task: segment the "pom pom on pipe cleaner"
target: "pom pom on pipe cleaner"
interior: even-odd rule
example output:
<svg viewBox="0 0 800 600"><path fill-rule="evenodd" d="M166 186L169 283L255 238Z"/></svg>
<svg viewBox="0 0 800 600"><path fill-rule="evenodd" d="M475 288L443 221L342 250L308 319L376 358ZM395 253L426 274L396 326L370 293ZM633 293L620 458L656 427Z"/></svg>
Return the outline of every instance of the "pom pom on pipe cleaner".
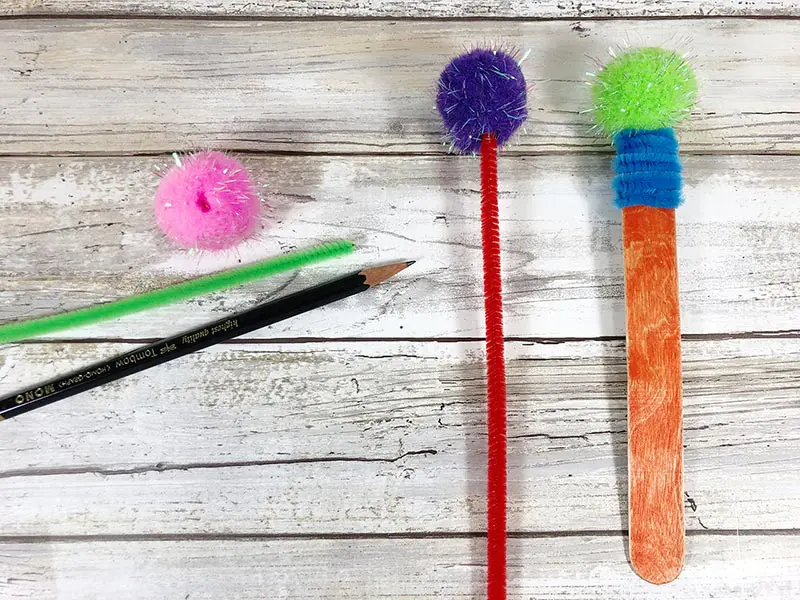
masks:
<svg viewBox="0 0 800 600"><path fill-rule="evenodd" d="M488 463L487 469L487 600L504 600L506 596L506 505L507 488L506 391L504 355L497 170L497 147L506 142L527 118L525 80L515 56L496 50L476 49L454 59L441 73L436 101L453 147L461 153L480 153L481 167L481 220L484 284L485 325L486 330Z"/></svg>
<svg viewBox="0 0 800 600"><path fill-rule="evenodd" d="M661 584L674 580L682 569L685 551L683 492L682 398L678 273L674 210L681 202L681 169L673 126L688 115L698 93L695 77L685 60L674 52L656 48L642 48L617 55L596 77L592 87L597 122L612 138L617 151L614 185L617 205L621 208L625 278L628 384L628 424L629 536L630 560L637 574L649 582Z"/></svg>
<svg viewBox="0 0 800 600"><path fill-rule="evenodd" d="M439 80L436 104L454 149L461 153L479 153L484 134L493 134L499 146L506 143L527 118L527 93L525 80L515 56L498 50L475 49L452 60L442 72Z"/></svg>

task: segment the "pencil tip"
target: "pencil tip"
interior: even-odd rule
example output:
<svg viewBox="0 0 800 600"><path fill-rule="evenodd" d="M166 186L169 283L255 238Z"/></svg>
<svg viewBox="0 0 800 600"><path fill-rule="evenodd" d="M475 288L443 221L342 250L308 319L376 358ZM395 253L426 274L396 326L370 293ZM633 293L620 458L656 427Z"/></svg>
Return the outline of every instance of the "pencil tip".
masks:
<svg viewBox="0 0 800 600"><path fill-rule="evenodd" d="M373 286L378 284L393 276L416 262L417 261L406 261L379 267L365 269L360 272L365 278L365 283L369 286Z"/></svg>

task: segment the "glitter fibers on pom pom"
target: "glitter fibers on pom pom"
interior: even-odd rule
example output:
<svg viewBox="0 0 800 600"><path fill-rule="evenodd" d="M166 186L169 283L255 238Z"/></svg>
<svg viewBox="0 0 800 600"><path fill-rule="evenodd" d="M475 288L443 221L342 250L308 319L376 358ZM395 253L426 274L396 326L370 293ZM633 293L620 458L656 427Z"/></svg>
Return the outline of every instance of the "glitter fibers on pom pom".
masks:
<svg viewBox="0 0 800 600"><path fill-rule="evenodd" d="M260 223L261 201L246 169L240 162L220 152L212 151L194 154L182 159L174 155L176 163L163 177L155 194L155 217L164 234L183 248L202 250L222 250L231 248L254 234Z"/></svg>
<svg viewBox="0 0 800 600"><path fill-rule="evenodd" d="M617 55L596 74L592 87L595 120L602 129L612 136L626 129L641 130L651 130L673 127L689 115L696 101L697 93L697 82L693 71L686 60L676 52L654 47L646 47L627 51Z"/></svg>
<svg viewBox="0 0 800 600"><path fill-rule="evenodd" d="M527 118L527 91L523 74L515 57L498 50L477 49L458 57L449 63L440 76L436 103L455 149L463 153L476 153L480 150L482 134L493 133L501 147Z"/></svg>

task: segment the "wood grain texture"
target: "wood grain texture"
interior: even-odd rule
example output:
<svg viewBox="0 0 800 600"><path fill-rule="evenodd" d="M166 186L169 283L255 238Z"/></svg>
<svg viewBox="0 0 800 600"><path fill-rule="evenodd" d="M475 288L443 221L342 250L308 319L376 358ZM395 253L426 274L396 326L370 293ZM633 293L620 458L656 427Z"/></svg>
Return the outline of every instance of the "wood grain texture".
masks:
<svg viewBox="0 0 800 600"><path fill-rule="evenodd" d="M0 278L0 320L34 317L131 295L203 273L338 237L352 238L360 246L356 256L292 276L284 276L223 294L69 333L73 336L155 338L216 319L265 299L284 287L288 291L367 264L408 258L420 260L396 279L364 296L261 332L256 337L479 337L483 332L482 313L478 161L467 157L243 157L275 213L260 241L242 248L239 254L191 256L163 242L152 218L151 200L158 178L152 171L169 163L170 158L11 158L0 160ZM570 337L625 336L621 214L612 204L610 157L584 155L577 157L500 157L500 174L506 334L512 337ZM797 330L800 319L800 219L797 209L799 157L689 156L685 161L687 202L677 211L683 329L688 334Z"/></svg>
<svg viewBox="0 0 800 600"><path fill-rule="evenodd" d="M13 16L49 15L146 16L281 17L300 18L327 17L378 18L402 17L407 18L432 17L465 18L469 17L496 18L555 18L713 16L797 16L800 12L800 5L795 1L757 0L745 2L734 0L715 2L699 0L602 0L586 3L569 0L524 0L519 2L479 0L434 0L422 3L414 0L367 0L354 3L325 0L278 0L273 2L240 0L6 0L0 10L0 15Z"/></svg>
<svg viewBox="0 0 800 600"><path fill-rule="evenodd" d="M367 263L421 258L408 275L362 299L137 376L0 425L1 598L44 600L290 598L480 598L485 588L485 411L481 313L478 168L474 160L444 156L432 89L443 65L469 42L498 39L532 52L523 69L533 87L529 127L501 159L501 202L509 391L510 599L795 599L800 591L800 408L799 403L800 241L797 84L800 74L797 2L702 0L490 3L485 0L366 0L362 2L205 0L3 0L0 11L0 230L0 321L44 314L116 298L334 237L352 237L362 248L354 258L139 317L71 333L86 340L0 346L0 394L193 325ZM688 36L703 99L681 139L686 154L687 204L676 213L684 342L687 564L682 576L668 586L651 586L637 578L628 566L624 312L621 218L611 201L610 143L591 134L585 75L614 43L670 44ZM155 168L167 165L169 151L210 147L262 153L242 156L262 184L274 214L269 230L237 254L191 256L171 250L150 221ZM707 18L712 13L776 18Z"/></svg>
<svg viewBox="0 0 800 600"><path fill-rule="evenodd" d="M481 597L486 583L483 539L400 539L282 540L130 541L0 544L5 569L0 588L4 598L92 600L108 596L119 600L162 599L263 599L267 590L270 598L298 600L388 598L420 599L447 598L463 600ZM695 600L761 598L791 600L800 592L800 579L796 567L800 557L800 536L725 536L705 535L688 538L691 557L683 576L670 586L652 586L635 577L625 562L622 537L579 536L510 540L509 598L513 600L545 599L632 598L639 600L674 600L687 597Z"/></svg>
<svg viewBox="0 0 800 600"><path fill-rule="evenodd" d="M226 21L142 19L114 20L58 19L0 20L0 88L5 91L0 117L0 147L5 154L107 154L154 153L201 147L264 151L358 153L444 153L440 119L433 107L434 86L442 67L468 43L496 38L499 29L492 22L404 21ZM701 90L700 105L681 139L682 152L743 153L795 153L800 151L796 82L800 79L800 41L795 20L703 19L680 21L679 34L689 39ZM662 44L675 37L676 23L666 20L603 20L576 27L566 20L504 23L501 34L505 44L532 51L522 68L533 89L529 101L530 118L507 152L519 154L608 150L609 141L593 134L586 72L596 68L588 57L607 58L609 47L627 40L635 44Z"/></svg>
<svg viewBox="0 0 800 600"><path fill-rule="evenodd" d="M1 507L4 535L309 534L485 531L486 424L483 344L426 342L330 342L220 346L0 424ZM627 524L625 347L621 342L508 343L509 530L531 532L590 530L623 531ZM687 528L694 530L800 529L800 462L799 347L795 339L689 340L684 347L685 383ZM130 344L22 344L0 348L0 394L115 353Z"/></svg>
<svg viewBox="0 0 800 600"><path fill-rule="evenodd" d="M622 209L627 333L626 340L628 383L628 464L630 553L632 565L642 578L653 583L663 584L674 580L680 572L684 559L684 514L680 326L675 210L645 206L630 206Z"/></svg>

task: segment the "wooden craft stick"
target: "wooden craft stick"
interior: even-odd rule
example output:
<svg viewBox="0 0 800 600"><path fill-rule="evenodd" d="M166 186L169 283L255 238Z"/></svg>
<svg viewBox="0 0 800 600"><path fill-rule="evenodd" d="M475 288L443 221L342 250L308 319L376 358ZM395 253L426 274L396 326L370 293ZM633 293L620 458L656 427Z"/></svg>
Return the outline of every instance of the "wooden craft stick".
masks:
<svg viewBox="0 0 800 600"><path fill-rule="evenodd" d="M678 282L674 209L630 205L622 210L627 321L628 397L628 457L630 556L634 568L641 577L653 583L666 583L676 578L681 571L684 559L684 533L681 363Z"/></svg>
<svg viewBox="0 0 800 600"><path fill-rule="evenodd" d="M612 138L617 155L614 161L615 204L622 210L622 226L627 326L628 408L629 547L631 564L638 575L650 583L663 584L675 579L683 567L685 542L683 493L682 397L679 305L675 209L682 203L682 181L678 142L673 127L690 113L696 99L697 82L686 60L675 52L649 46L613 55L613 59L596 75L592 90L596 122Z"/></svg>

